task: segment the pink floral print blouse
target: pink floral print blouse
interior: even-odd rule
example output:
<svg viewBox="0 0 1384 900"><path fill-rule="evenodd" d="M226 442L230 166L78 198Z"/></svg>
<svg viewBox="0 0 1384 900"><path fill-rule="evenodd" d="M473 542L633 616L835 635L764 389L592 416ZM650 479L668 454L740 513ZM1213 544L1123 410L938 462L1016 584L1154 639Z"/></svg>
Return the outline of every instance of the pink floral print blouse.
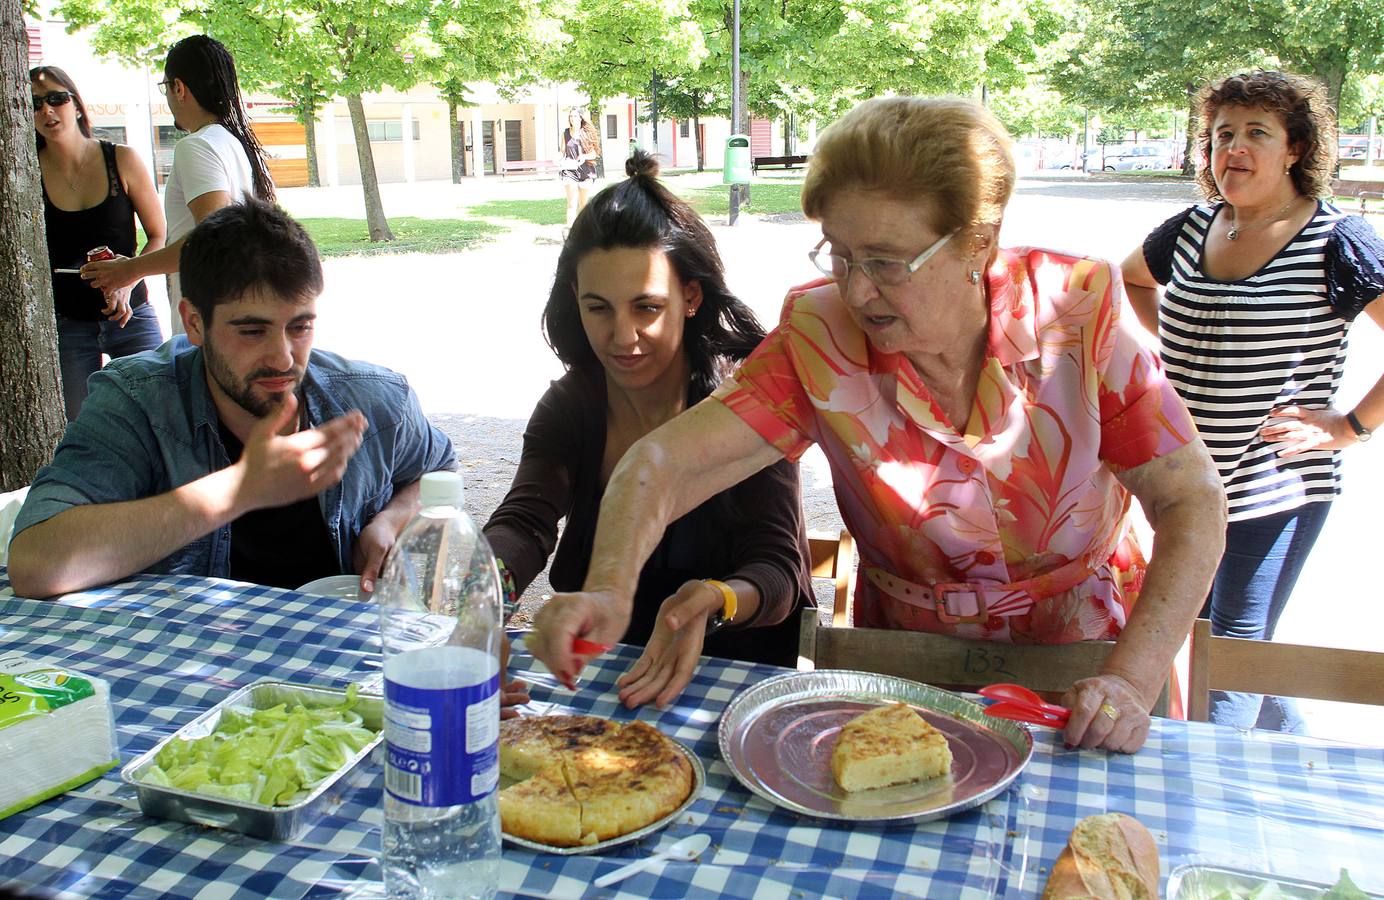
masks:
<svg viewBox="0 0 1384 900"><path fill-rule="evenodd" d="M1002 642L1051 644L1118 637L1136 600L1146 564L1127 522L1131 497L1114 476L1192 442L1196 429L1153 354L1137 338L1133 319L1123 324L1123 290L1116 271L1107 263L1028 247L1002 251L986 275L991 303L988 350L970 418L963 429L953 427L903 354L878 354L851 319L833 282L819 281L790 291L778 326L714 396L792 460L816 442L828 457L840 511L861 555L862 569L874 567L923 586L953 581L997 586L1037 578L1079 559L1087 574L1075 587L1042 597L1026 613L963 623L943 622L933 610L902 602L863 577L856 578L855 625L931 631Z"/></svg>

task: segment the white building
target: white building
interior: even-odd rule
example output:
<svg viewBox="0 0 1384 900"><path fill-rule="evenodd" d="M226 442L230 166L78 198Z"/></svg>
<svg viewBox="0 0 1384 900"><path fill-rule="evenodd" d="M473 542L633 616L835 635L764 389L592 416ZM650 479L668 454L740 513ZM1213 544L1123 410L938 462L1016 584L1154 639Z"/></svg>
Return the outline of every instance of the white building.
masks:
<svg viewBox="0 0 1384 900"><path fill-rule="evenodd" d="M161 187L172 163L172 147L179 134L157 85L163 74L134 68L94 56L84 32L68 33L65 21L49 17L27 21L31 65L54 65L68 72L81 93L97 136L128 144L146 159ZM465 148L465 171L469 177L551 175L552 165L561 155L561 139L569 107L587 104L572 84L537 86L513 102L500 97L493 85L474 85L468 95L475 106L458 110ZM447 104L431 86L421 85L403 93L389 89L363 97L377 177L383 183L450 179L451 162ZM633 135L643 149L656 152L665 168L695 168L698 157L692 122L660 118L656 136L642 102L623 98L607 102L591 119L602 135L604 168L612 175L622 171ZM302 125L282 111L282 101L263 94L245 98L251 123L269 155L271 171L280 187L298 186L307 183L306 150ZM323 107L314 126L319 172L323 185L359 184L360 176L352 126L344 97ZM706 168L721 169L729 122L713 117L700 122ZM783 155L782 129L765 120L753 122L754 156ZM807 152L798 146L789 152Z"/></svg>

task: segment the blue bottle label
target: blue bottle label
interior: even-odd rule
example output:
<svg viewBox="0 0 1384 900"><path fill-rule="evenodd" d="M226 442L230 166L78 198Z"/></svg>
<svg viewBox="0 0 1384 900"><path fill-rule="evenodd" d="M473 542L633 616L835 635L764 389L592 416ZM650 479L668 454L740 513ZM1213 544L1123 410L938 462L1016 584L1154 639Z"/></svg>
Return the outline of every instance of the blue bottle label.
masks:
<svg viewBox="0 0 1384 900"><path fill-rule="evenodd" d="M437 689L411 687L385 679L385 740L386 744L385 789L397 799L418 806L443 807L472 803L489 795L498 785L499 674L484 682L466 687Z"/></svg>

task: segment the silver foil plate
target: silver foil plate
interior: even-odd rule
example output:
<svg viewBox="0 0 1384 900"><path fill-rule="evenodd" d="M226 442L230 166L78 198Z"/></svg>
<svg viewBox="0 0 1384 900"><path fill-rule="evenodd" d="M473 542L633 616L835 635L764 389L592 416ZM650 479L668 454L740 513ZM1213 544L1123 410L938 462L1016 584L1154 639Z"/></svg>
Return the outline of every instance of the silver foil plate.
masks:
<svg viewBox="0 0 1384 900"><path fill-rule="evenodd" d="M985 716L982 706L953 693L898 677L845 670L821 670L776 676L742 691L725 709L718 728L719 748L730 769L746 788L778 806L805 815L842 821L897 823L930 821L978 806L1002 792L1026 766L1033 752L1032 736L1025 727L1012 721ZM892 701L907 703L947 737L953 756L952 772L934 779L853 793L837 787L830 769L831 754L843 724L864 712Z"/></svg>
<svg viewBox="0 0 1384 900"><path fill-rule="evenodd" d="M283 807L240 802L142 782L141 774L171 741L198 739L216 730L223 711L228 708L268 709L283 703L311 708L338 705L345 700L346 691L264 679L240 689L123 767L120 778L136 790L141 809L145 815L234 831L269 840L290 842L337 805L350 787L364 779L364 770L372 753L383 739L383 699L359 693L354 711L362 717L364 726L381 733L301 801Z"/></svg>
<svg viewBox="0 0 1384 900"><path fill-rule="evenodd" d="M1174 868L1169 876L1166 894L1169 900L1210 900L1229 890L1232 896L1244 896L1270 885L1278 892L1269 894L1279 900L1318 900L1332 885L1306 881L1226 866L1201 864L1186 864ZM1380 894L1365 891L1367 896L1379 900Z"/></svg>
<svg viewBox="0 0 1384 900"><path fill-rule="evenodd" d="M638 841L664 828L689 809L702 793L705 783L705 769L699 758L687 747L677 740L669 739L674 746L688 761L692 769L693 781L691 790L686 800L670 813L641 828L620 836L592 844L573 847L557 846L529 840L503 832L504 841L513 845L541 853L566 856L600 853L617 846ZM502 781L502 788L518 782Z"/></svg>

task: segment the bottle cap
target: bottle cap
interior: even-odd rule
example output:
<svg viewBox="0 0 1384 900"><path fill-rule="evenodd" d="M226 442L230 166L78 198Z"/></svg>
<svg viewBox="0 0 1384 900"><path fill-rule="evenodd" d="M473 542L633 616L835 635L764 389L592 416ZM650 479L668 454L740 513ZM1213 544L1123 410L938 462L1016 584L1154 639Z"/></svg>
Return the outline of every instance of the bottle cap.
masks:
<svg viewBox="0 0 1384 900"><path fill-rule="evenodd" d="M438 471L424 474L420 480L420 488L419 499L423 507L448 506L462 507L464 496L464 478L460 472Z"/></svg>

